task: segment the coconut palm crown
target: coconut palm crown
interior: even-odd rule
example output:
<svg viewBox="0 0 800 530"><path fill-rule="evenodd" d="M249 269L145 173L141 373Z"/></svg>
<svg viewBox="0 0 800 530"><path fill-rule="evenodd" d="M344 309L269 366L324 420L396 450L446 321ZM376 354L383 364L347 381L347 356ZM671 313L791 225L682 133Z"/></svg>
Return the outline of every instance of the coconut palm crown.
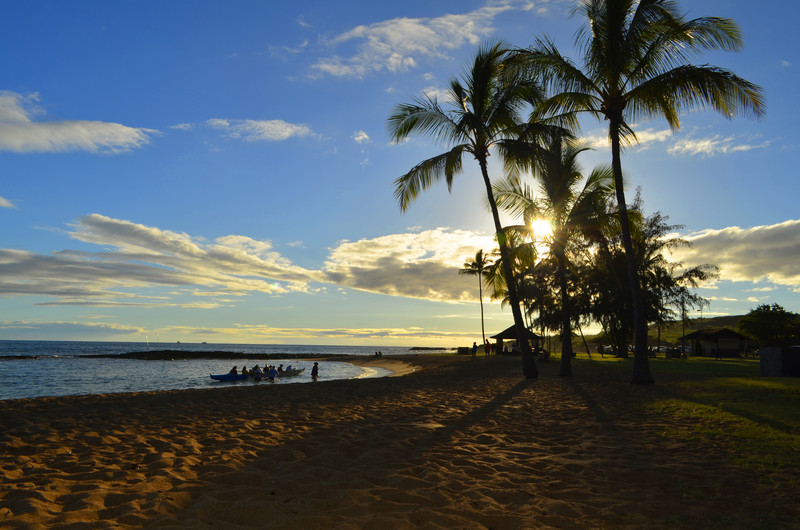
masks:
<svg viewBox="0 0 800 530"><path fill-rule="evenodd" d="M625 251L628 258L628 275L634 303L634 383L652 383L647 356L647 328L643 296L632 256L632 246L623 186L620 154L622 146L636 143L636 136L631 124L640 119L664 117L672 130L680 127L679 115L693 109L712 108L729 119L736 115L763 116L765 105L761 88L729 71L715 66L691 64L692 59L709 50L738 51L743 45L741 31L735 22L727 18L705 17L687 20L679 13L677 3L671 0L580 0L574 12L585 18L586 23L577 34L576 43L583 59L582 67L563 56L549 39L542 37L519 55L531 74L541 78L552 95L540 108L543 113L555 116L574 126L578 125L577 113L588 113L607 122L612 154L612 166Z"/></svg>
<svg viewBox="0 0 800 530"><path fill-rule="evenodd" d="M511 177L494 187L499 205L512 213L521 214L526 224L535 218L549 219L553 231L548 245L555 262L561 300L561 328L562 350L559 376L571 376L572 338L571 321L573 317L568 287L568 278L570 266L566 249L572 240L591 229L597 222L599 206L606 201L613 189L613 177L609 166L598 166L584 179L578 159L579 155L589 149L587 145L555 133L550 140L547 150L540 154L529 168L538 183L538 190L533 189L515 177Z"/></svg>
<svg viewBox="0 0 800 530"><path fill-rule="evenodd" d="M479 291L479 298L481 313L482 344L486 344L483 303L483 293L482 295L483 283L487 277L489 268L493 261L485 255L482 249L477 251L475 257L465 262L462 269L458 271L460 275L474 275L478 277Z"/></svg>
<svg viewBox="0 0 800 530"><path fill-rule="evenodd" d="M528 378L539 377L527 340L515 282L509 258L509 253L494 196L488 170L488 159L492 150L502 153L502 145L519 137L522 112L540 97L538 87L517 71L506 67L507 49L501 43L479 47L469 68L464 70L460 79L451 80L447 96L446 109L442 107L437 98L427 96L415 98L410 102L397 105L388 120L388 127L392 141L399 142L412 135L428 136L449 147L447 151L423 161L395 180L395 197L403 212L420 193L443 179L450 190L456 175L463 172L462 160L466 155L478 162L493 220L500 253L504 263L509 298L523 358L523 371Z"/></svg>

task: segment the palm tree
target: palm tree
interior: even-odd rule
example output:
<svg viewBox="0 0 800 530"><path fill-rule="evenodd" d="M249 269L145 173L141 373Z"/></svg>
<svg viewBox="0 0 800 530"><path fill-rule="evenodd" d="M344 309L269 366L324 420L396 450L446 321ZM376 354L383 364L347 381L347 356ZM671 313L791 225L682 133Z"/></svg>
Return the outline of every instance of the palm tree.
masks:
<svg viewBox="0 0 800 530"><path fill-rule="evenodd" d="M451 190L454 177L463 171L462 159L466 154L477 161L484 184L502 259L510 302L523 359L523 372L527 378L537 378L538 374L527 339L507 243L492 190L492 184L488 171L488 158L492 149L518 136L518 125L521 121L521 114L538 96L538 87L506 67L507 50L499 44L480 47L469 69L464 71L461 80L452 79L448 93L449 110L443 109L435 97L414 98L412 102L397 105L387 122L392 140L398 143L413 134L427 135L444 144L451 145L448 151L420 162L408 172L395 180L395 197L404 212L418 194L443 179Z"/></svg>
<svg viewBox="0 0 800 530"><path fill-rule="evenodd" d="M553 134L549 144L549 149L540 154L536 163L530 162L530 168L539 183L538 198L529 187L521 184L517 178L511 177L494 188L500 206L524 217L526 224L537 218L550 219L553 234L550 241L550 251L554 259L561 301L561 329L562 351L559 376L571 376L572 338L572 306L570 298L568 280L570 265L567 256L567 248L572 239L596 223L595 214L599 205L603 204L612 190L613 178L610 168L602 166L595 169L585 181L582 190L576 190L583 177L577 158L579 154L587 150L587 146L564 138L562 134Z"/></svg>
<svg viewBox="0 0 800 530"><path fill-rule="evenodd" d="M474 260L465 262L463 266L464 268L459 270L459 275L475 275L478 277L479 289L479 297L481 312L482 344L486 344L484 321L484 315L482 291L483 282L488 272L488 268L492 262L484 255L483 250L479 250L476 254Z"/></svg>
<svg viewBox="0 0 800 530"><path fill-rule="evenodd" d="M585 112L607 121L618 208L626 256L628 277L633 300L634 332L634 356L633 383L652 383L647 356L647 324L643 294L633 259L631 237L622 179L621 145L636 143L636 136L631 126L636 119L663 116L673 130L680 128L679 113L699 108L712 108L728 118L738 114L751 114L760 119L765 111L761 88L727 70L714 66L689 64L689 60L707 50L739 51L743 45L740 29L732 19L708 17L685 20L673 0L580 0L575 12L585 16L586 24L577 34L577 43L583 53L583 69L562 55L551 41L544 36L519 54L536 75L541 77L554 94L541 107L541 111L559 117L572 125L577 125L576 113Z"/></svg>

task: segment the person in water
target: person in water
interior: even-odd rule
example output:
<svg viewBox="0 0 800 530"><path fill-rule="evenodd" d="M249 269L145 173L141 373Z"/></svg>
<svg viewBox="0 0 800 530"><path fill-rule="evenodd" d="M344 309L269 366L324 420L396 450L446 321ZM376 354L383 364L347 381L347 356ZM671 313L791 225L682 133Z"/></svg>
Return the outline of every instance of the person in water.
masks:
<svg viewBox="0 0 800 530"><path fill-rule="evenodd" d="M229 372L230 375L238 375L238 367L236 366L234 366Z"/></svg>
<svg viewBox="0 0 800 530"><path fill-rule="evenodd" d="M251 373L253 377L257 380L261 380L262 376L262 372L259 366L255 365L251 370Z"/></svg>
<svg viewBox="0 0 800 530"><path fill-rule="evenodd" d="M319 371L318 362L314 362L313 369L312 367L311 375L312 379L317 380Z"/></svg>
<svg viewBox="0 0 800 530"><path fill-rule="evenodd" d="M243 366L241 370L241 374L244 375L249 375L249 371L247 370L246 366Z"/></svg>
<svg viewBox="0 0 800 530"><path fill-rule="evenodd" d="M268 378L269 380L274 382L275 378L276 377L278 373L277 369L273 366L269 370L268 374Z"/></svg>

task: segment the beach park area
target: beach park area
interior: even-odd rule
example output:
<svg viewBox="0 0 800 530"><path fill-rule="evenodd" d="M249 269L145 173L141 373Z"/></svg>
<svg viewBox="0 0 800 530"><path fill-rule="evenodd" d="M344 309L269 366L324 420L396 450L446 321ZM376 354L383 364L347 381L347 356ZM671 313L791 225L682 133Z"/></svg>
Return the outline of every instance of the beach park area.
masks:
<svg viewBox="0 0 800 530"><path fill-rule="evenodd" d="M800 379L758 377L757 361L654 360L655 385L630 385L630 361L577 358L573 377L557 378L558 362L539 362L540 379L524 380L519 356L480 357L424 354L379 359L361 358L350 361L394 369L395 377L285 385L11 400L0 402L0 528L243 528L791 528L800 517L800 416Z"/></svg>

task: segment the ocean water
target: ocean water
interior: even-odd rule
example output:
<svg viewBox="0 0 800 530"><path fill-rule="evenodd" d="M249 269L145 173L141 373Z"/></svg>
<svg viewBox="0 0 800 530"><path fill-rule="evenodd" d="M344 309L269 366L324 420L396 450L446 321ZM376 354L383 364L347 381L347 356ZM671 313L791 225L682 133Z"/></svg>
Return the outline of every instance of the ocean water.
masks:
<svg viewBox="0 0 800 530"><path fill-rule="evenodd" d="M0 341L0 400L53 396L209 388L219 388L235 385L295 384L312 382L310 374L314 361L287 358L298 354L319 356L346 355L372 356L378 350L386 356L411 353L408 348L384 347L293 345L219 344L86 342L70 341ZM263 368L266 363L307 369L299 376L276 379L276 383L251 381L234 383L214 381L208 376L228 372L233 365L251 367L257 364ZM265 354L264 358L233 359L144 360L112 357L94 358L90 355L119 355L125 353L158 350L228 352L255 355ZM363 368L333 359L320 361L318 381L387 376L389 371L378 368Z"/></svg>

